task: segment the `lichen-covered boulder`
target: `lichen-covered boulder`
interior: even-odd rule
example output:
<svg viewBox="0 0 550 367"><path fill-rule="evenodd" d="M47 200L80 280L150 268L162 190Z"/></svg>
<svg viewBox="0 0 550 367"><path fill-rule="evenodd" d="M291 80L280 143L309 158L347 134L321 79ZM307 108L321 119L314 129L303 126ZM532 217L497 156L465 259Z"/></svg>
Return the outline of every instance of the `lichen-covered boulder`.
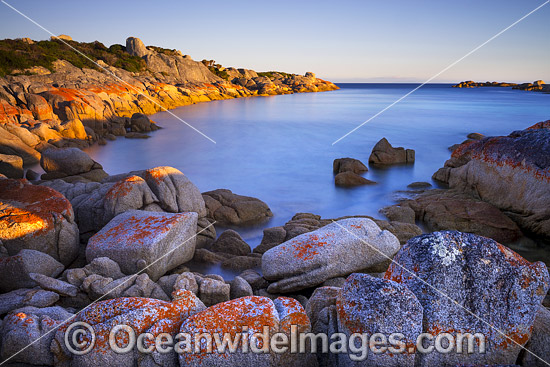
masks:
<svg viewBox="0 0 550 367"><path fill-rule="evenodd" d="M4 320L0 338L2 341L0 352L0 356L4 359L14 356L9 361L9 363L23 363L27 365L53 365L54 361L53 355L50 351L50 345L55 335L55 331L51 331L75 315L68 312L62 308L58 306L44 308L26 307L15 310L8 314Z"/></svg>
<svg viewBox="0 0 550 367"><path fill-rule="evenodd" d="M69 330L68 340L72 340L73 334L69 328L70 322L59 328L51 345L51 350L54 356L56 366L94 367L101 366L154 366L156 361L161 361L157 365L168 366L177 366L177 355L173 352L163 354L155 348L154 339L162 333L169 333L174 340L182 322L190 316L205 309L201 301L189 291L180 291L179 295L173 302L169 302L148 298L127 297L113 299L96 303L77 314L71 322L84 322L92 327L95 335L95 343L93 347L87 354L77 355L71 353L65 344L65 333ZM142 341L144 348L152 348L151 353L140 353L136 346L127 353L118 353L111 348L109 342L109 334L116 325L126 325L134 330L136 337L143 333L149 333L153 335L153 339L147 339ZM114 335L117 346L124 347L129 341L127 333L121 332ZM88 330L84 335L78 337L77 341L87 347L93 338Z"/></svg>
<svg viewBox="0 0 550 367"><path fill-rule="evenodd" d="M399 240L390 232L380 229L374 221L366 218L348 218L332 223L312 232L300 235L265 252L262 257L262 270L265 278L273 282L267 290L272 293L290 292L318 285L328 279L340 276L346 276L351 273L363 270L385 262L395 254L400 248Z"/></svg>
<svg viewBox="0 0 550 367"><path fill-rule="evenodd" d="M491 364L514 364L522 347L529 339L537 311L548 289L550 279L547 268L542 262L530 263L508 248L488 238L454 231L443 231L413 238L398 252L384 277L406 286L416 295L424 310L424 332L436 335L443 333L483 333L486 339L486 353L475 352L471 354L457 352L418 354L422 365Z"/></svg>
<svg viewBox="0 0 550 367"><path fill-rule="evenodd" d="M434 178L448 183L450 187L478 197L502 210L523 228L538 235L550 238L550 168L550 124L546 121L537 124L525 130L514 132L507 136L491 137L461 145L453 153L451 159L446 162L444 167L434 174Z"/></svg>
<svg viewBox="0 0 550 367"><path fill-rule="evenodd" d="M36 285L29 275L31 273L37 273L52 277L58 276L64 269L63 265L52 257L42 252L34 250L23 249L16 255L4 257L0 257L0 274L3 274L0 278L0 292L8 292L15 289L31 287Z"/></svg>
<svg viewBox="0 0 550 367"><path fill-rule="evenodd" d="M201 345L195 345L195 340L192 339L188 350L181 353L179 359L181 367L194 366L234 366L247 367L270 366L308 366L311 361L310 355L305 354L275 353L270 348L270 337L280 332L290 335L291 325L296 325L298 332L308 332L310 328L310 322L303 308L297 300L281 297L273 301L265 297L251 296L237 299L215 305L190 317L181 324L180 332L196 336L206 332L212 336L212 353L208 353L208 344L204 339L200 341ZM230 353L228 349L224 351L218 351L215 337L222 341L226 334L235 345L235 353ZM264 334L267 338L257 336L254 339L253 334Z"/></svg>
<svg viewBox="0 0 550 367"><path fill-rule="evenodd" d="M197 213L192 212L186 213L164 213L140 211L126 211L112 220L100 231L90 238L86 250L86 257L89 262L98 257L107 257L118 263L122 271L126 274L134 274L143 269L155 281L171 269L192 259L195 248L195 237L197 221Z"/></svg>
<svg viewBox="0 0 550 367"><path fill-rule="evenodd" d="M47 187L29 184L26 180L7 180L0 180L0 240L10 255L16 255L21 249L31 249L44 252L65 265L70 264L76 257L79 251L78 228L74 220L73 210L70 202L58 192Z"/></svg>
<svg viewBox="0 0 550 367"><path fill-rule="evenodd" d="M367 334L370 342L374 334L379 333L386 337L398 333L404 335L399 340L402 345L389 341L382 347L374 347L380 352L375 354L375 350L367 350L363 353L343 353L338 356L338 366L354 366L358 365L356 358L362 359L360 365L368 365L384 367L389 366L402 367L415 365L415 345L418 337L422 332L423 308L415 296L405 285L389 280L375 278L366 274L355 274L349 275L337 299L338 331L344 333L349 338L353 333ZM359 347L370 344L356 339L356 346Z"/></svg>

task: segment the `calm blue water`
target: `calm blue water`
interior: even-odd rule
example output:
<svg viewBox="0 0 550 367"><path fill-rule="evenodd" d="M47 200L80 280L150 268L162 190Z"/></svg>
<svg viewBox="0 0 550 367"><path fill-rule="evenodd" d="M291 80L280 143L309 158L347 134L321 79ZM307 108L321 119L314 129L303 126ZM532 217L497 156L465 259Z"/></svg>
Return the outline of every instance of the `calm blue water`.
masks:
<svg viewBox="0 0 550 367"><path fill-rule="evenodd" d="M240 231L253 248L260 242L262 228L283 224L298 212L310 212L333 218L346 215L365 214L380 217L378 209L393 202L396 190L402 190L413 181L431 181L431 176L451 156L448 147L465 139L468 133L477 132L489 135L503 135L550 118L550 95L502 88L457 89L445 84L427 85L414 93L335 145L334 141L414 88L416 84L340 84L341 89L337 91L227 100L184 106L171 111L215 140L215 145L166 112L156 114L150 117L164 127L147 140L119 139L102 147L94 147L88 150L91 156L102 164L108 173L113 174L163 165L176 167L187 175L201 191L226 188L240 194L257 197L268 203L275 215L271 221L260 227ZM367 163L373 145L384 136L394 145L417 150L415 165L378 169L371 168L364 176L379 185L345 189L335 187L331 164L335 158L352 157Z"/></svg>

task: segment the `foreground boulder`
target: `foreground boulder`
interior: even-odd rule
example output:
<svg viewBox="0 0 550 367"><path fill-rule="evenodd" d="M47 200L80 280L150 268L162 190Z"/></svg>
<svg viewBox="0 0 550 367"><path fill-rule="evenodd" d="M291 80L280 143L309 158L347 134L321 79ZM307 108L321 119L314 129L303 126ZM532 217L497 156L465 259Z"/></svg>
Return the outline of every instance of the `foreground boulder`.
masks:
<svg viewBox="0 0 550 367"><path fill-rule="evenodd" d="M100 231L90 238L86 250L86 257L89 263L95 258L107 257L118 263L122 271L126 274L134 274L143 269L153 280L157 280L169 270L192 259L195 248L195 237L197 221L197 214L193 212L176 214L139 211L128 211L119 215L112 220Z"/></svg>
<svg viewBox="0 0 550 367"><path fill-rule="evenodd" d="M0 240L10 255L16 255L21 249L30 249L44 252L65 265L70 264L76 257L79 251L78 228L74 220L73 210L69 201L58 192L47 187L29 184L26 180L6 180L0 180Z"/></svg>
<svg viewBox="0 0 550 367"><path fill-rule="evenodd" d="M231 225L241 225L259 223L265 221L273 215L266 203L256 198L233 194L230 190L222 189L215 190L203 193L203 197L206 205L208 218L216 221L220 224Z"/></svg>
<svg viewBox="0 0 550 367"><path fill-rule="evenodd" d="M404 334L401 340L404 344L401 348L393 346L394 350L377 348L380 352L369 351L362 365L382 366L411 367L415 366L415 353L407 348L416 344L418 336L422 333L422 326L423 308L413 293L405 285L389 280L375 278L366 274L352 274L347 279L337 299L338 331L346 334L348 338L355 333L367 333L369 338L377 332L387 336L397 333ZM338 355L338 366L357 366L357 362L351 358L362 356L351 353L343 353Z"/></svg>
<svg viewBox="0 0 550 367"><path fill-rule="evenodd" d="M300 235L264 253L262 259L262 269L264 277L273 282L267 290L272 293L290 292L318 285L331 278L347 275L351 273L367 269L385 262L395 254L400 248L399 241L394 235L387 231L381 230L375 222L366 218L351 218L338 221L325 226L315 231Z"/></svg>
<svg viewBox="0 0 550 367"><path fill-rule="evenodd" d="M149 298L140 298L136 297L120 298L95 303L78 314L71 322L85 322L93 328L96 340L94 345L89 353L81 355L75 355L69 351L65 344L65 334L70 323L66 324L59 328L51 345L51 349L56 365L71 366L150 366L154 365L173 366L177 364L177 355L173 352L164 354L154 349L154 338L163 333L167 333L174 337L183 321L189 316L205 309L205 307L198 298L188 291L181 291L176 299L172 303ZM126 353L117 353L109 346L109 334L115 325L126 325L132 328L137 335L147 332L153 334L153 339L144 341L144 348L153 348L151 353L139 353L136 347ZM118 345L124 346L128 341L126 332L116 333L115 339ZM88 332L77 339L85 345L91 341L91 334ZM68 335L70 341L74 334Z"/></svg>
<svg viewBox="0 0 550 367"><path fill-rule="evenodd" d="M369 163L377 165L384 165L401 164L414 163L415 159L415 151L411 149L406 149L402 147L398 147L394 148L388 141L386 138L382 138L374 147L369 158Z"/></svg>
<svg viewBox="0 0 550 367"><path fill-rule="evenodd" d="M10 363L23 363L27 365L54 365L54 360L53 355L50 351L50 345L55 335L54 329L59 326L64 322L74 316L60 306L42 308L28 307L21 308L13 311L5 318L1 336L2 342L0 352L0 356L4 359L11 357Z"/></svg>
<svg viewBox="0 0 550 367"><path fill-rule="evenodd" d="M42 152L40 163L45 172L41 177L43 180L61 178L67 180L80 178L92 181L99 181L108 176L103 170L101 165L93 160L84 152L77 148L58 148L54 149L48 149Z"/></svg>
<svg viewBox="0 0 550 367"><path fill-rule="evenodd" d="M530 263L511 250L488 238L454 231L444 231L413 238L398 252L384 277L406 286L416 295L424 310L423 332L435 335L443 333L482 333L486 339L486 352L481 354L478 349L472 354L456 353L456 349L447 354L439 353L418 354L421 364L426 366L476 364L501 365L514 364L522 347L529 339L537 312L548 289L550 279L547 268L542 262Z"/></svg>
<svg viewBox="0 0 550 367"><path fill-rule="evenodd" d="M32 273L36 273L52 277L58 276L63 271L64 266L52 257L42 252L28 249L23 249L17 255L4 257L0 257L0 274L3 274L0 278L0 292L8 292L15 289L31 287L37 285L30 275Z"/></svg>
<svg viewBox="0 0 550 367"><path fill-rule="evenodd" d="M240 366L244 367L273 366L301 366L305 367L315 365L315 361L310 355L297 353L274 353L270 347L270 338L276 333L282 332L289 336L291 325L295 325L298 332L309 332L311 328L309 320L303 308L297 300L281 297L273 301L265 297L250 296L237 299L215 305L190 317L181 324L180 332L195 335L202 333L208 333L214 337L219 335L220 341L224 339L224 334L230 335L235 344L236 352L230 353L227 349L223 353L217 350L215 341L211 341L212 353L207 352L208 343L203 340L200 346L194 344L194 339L188 352L180 354L179 358L181 367L188 366ZM262 334L266 331L266 340L261 337L253 339L253 334ZM244 351L244 344L248 345L248 352ZM247 342L243 342L246 336ZM195 348L199 349L199 354Z"/></svg>
<svg viewBox="0 0 550 367"><path fill-rule="evenodd" d="M447 183L450 187L474 196L493 205L502 210L528 232L550 239L550 169L550 121L545 121L537 124L525 130L514 132L508 136L490 137L462 145L454 151L450 160L446 162L444 167L434 174L434 179Z"/></svg>

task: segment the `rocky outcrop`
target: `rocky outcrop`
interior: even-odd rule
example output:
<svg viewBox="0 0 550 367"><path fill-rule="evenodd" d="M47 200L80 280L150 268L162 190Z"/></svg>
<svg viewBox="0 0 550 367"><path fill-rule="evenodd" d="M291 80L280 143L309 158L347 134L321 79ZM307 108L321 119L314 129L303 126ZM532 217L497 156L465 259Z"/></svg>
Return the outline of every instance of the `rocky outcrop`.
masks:
<svg viewBox="0 0 550 367"><path fill-rule="evenodd" d="M5 179L0 181L0 200L2 204L0 208L0 240L10 255L17 255L21 249L30 249L44 252L65 265L70 264L76 257L79 251L78 228L74 220L74 214L70 202L58 192L47 187L31 185L25 180L13 180Z"/></svg>
<svg viewBox="0 0 550 367"><path fill-rule="evenodd" d="M206 207L208 218L223 225L239 225L260 223L268 219L273 215L267 204L256 198L239 195L233 193L229 190L225 189L219 189L202 193Z"/></svg>
<svg viewBox="0 0 550 367"><path fill-rule="evenodd" d="M374 147L369 158L369 163L376 165L382 165L405 164L414 163L415 159L415 151L411 149L406 149L402 147L398 147L394 148L388 141L386 138L382 138Z"/></svg>
<svg viewBox="0 0 550 367"><path fill-rule="evenodd" d="M530 263L508 248L488 238L459 232L445 231L413 238L398 252L384 277L404 285L414 293L423 308L423 332L437 335L441 333L482 333L486 339L486 352L469 354L457 352L418 354L420 365L463 365L472 364L503 365L514 364L522 347L529 339L537 312L548 289L550 279L547 268L542 262Z"/></svg>
<svg viewBox="0 0 550 367"><path fill-rule="evenodd" d="M315 231L303 234L265 252L262 257L262 271L265 278L273 282L267 290L272 293L290 292L315 286L330 278L347 275L354 272L368 269L385 262L395 254L400 248L399 241L391 232L381 230L372 220L364 218L352 218L341 220L323 227Z"/></svg>
<svg viewBox="0 0 550 367"><path fill-rule="evenodd" d="M465 88L488 87L510 87L513 89L517 89L529 91L533 91L550 92L550 85L545 83L543 80L538 80L531 83L522 83L522 84L503 82L484 82L464 81L452 86L458 88Z"/></svg>
<svg viewBox="0 0 550 367"><path fill-rule="evenodd" d="M176 214L168 213L159 213L140 211L127 211L117 216L96 234L91 237L86 248L86 257L89 262L98 257L107 257L118 263L122 271L126 274L134 274L142 270L150 276L153 280L157 280L169 270L190 260L193 256L195 248L195 237L198 214L193 212Z"/></svg>
<svg viewBox="0 0 550 367"><path fill-rule="evenodd" d="M434 174L433 178L446 183L452 188L473 196L491 204L503 211L528 233L532 233L539 236L550 238L550 176L550 157L547 153L550 149L550 129L547 122L541 122L526 130L514 132L508 136L488 137L481 140L461 145L453 153L450 160L446 162L444 167L439 170Z"/></svg>

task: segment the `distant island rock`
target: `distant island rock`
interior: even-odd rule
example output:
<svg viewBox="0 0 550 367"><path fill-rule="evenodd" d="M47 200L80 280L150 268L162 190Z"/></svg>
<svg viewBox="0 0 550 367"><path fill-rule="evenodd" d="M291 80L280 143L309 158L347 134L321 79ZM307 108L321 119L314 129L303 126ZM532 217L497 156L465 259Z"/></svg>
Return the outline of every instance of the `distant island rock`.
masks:
<svg viewBox="0 0 550 367"><path fill-rule="evenodd" d="M531 83L523 83L521 84L505 82L484 82L464 81L452 86L455 88L465 88L488 87L512 87L512 89L517 89L529 91L533 91L550 92L550 85L545 83L543 80L538 80Z"/></svg>

